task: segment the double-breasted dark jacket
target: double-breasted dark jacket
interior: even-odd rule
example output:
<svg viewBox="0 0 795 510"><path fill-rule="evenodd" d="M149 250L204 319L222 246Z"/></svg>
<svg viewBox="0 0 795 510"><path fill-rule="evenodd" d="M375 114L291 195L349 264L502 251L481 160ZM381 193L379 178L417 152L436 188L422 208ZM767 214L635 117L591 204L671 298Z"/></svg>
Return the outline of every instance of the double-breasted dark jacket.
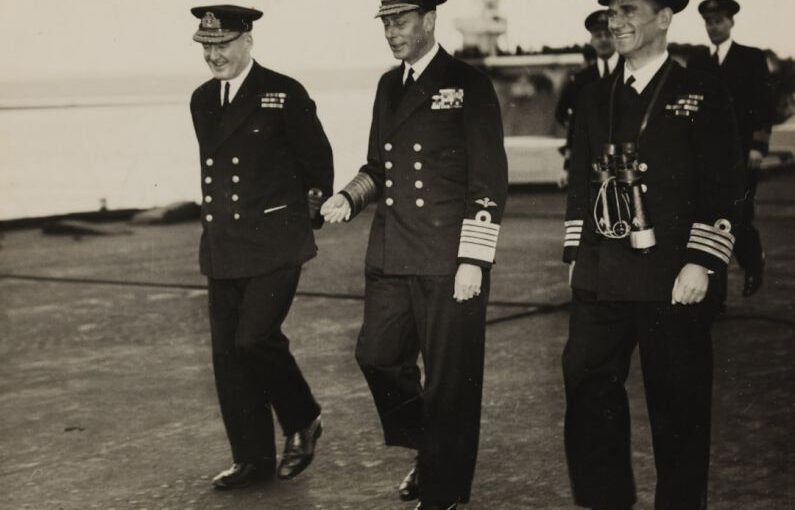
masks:
<svg viewBox="0 0 795 510"><path fill-rule="evenodd" d="M363 166L356 180L366 183L357 190L348 189L354 215L368 202L376 201L376 210L372 225L365 263L389 275L442 275L454 273L459 263L468 262L488 268L493 262L503 213L507 196L507 165L500 108L493 86L488 77L473 67L454 58L440 48L423 73L401 99L403 67L398 67L384 74L378 83L369 140L367 164Z"/></svg>
<svg viewBox="0 0 795 510"><path fill-rule="evenodd" d="M220 80L209 80L193 92L190 106L200 151L202 202L201 220L203 229L200 243L199 260L202 273L212 278L241 278L267 274L281 268L297 266L312 258L317 252L310 219L308 193L315 199L330 196L333 184L333 164L331 147L316 114L315 104L296 80L265 68L255 63L231 103L223 109L221 105Z"/></svg>
<svg viewBox="0 0 795 510"><path fill-rule="evenodd" d="M714 74L720 78L728 88L732 99L741 139L744 158L752 148L765 154L768 152L772 121L772 92L770 75L765 56L762 50L732 42L724 60L719 66L708 50L699 53L690 60L687 67Z"/></svg>
<svg viewBox="0 0 795 510"><path fill-rule="evenodd" d="M657 245L651 253L643 254L631 247L628 239L608 239L597 233L594 217L593 189L591 183L591 164L602 154L603 146L609 142L611 97L614 85L624 86L623 69L610 79L600 81L585 88L580 96L574 138L574 147L565 225L564 262L575 262L572 288L594 292L601 301L670 301L674 280L686 263L698 264L718 274L725 274L734 241L731 228L737 217L736 202L742 197L743 173L738 134L730 99L725 87L713 76L684 68L669 59L643 93L651 94L659 81L663 83L648 119L647 127L638 139L613 140L614 143L637 142L639 162L646 164L642 179L647 189L642 198L655 229Z"/></svg>

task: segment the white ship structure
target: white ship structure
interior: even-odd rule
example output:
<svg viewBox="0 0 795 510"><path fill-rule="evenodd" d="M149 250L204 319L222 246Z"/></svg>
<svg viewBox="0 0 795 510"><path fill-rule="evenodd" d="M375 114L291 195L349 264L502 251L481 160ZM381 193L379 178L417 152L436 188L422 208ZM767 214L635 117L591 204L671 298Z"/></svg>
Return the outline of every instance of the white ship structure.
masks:
<svg viewBox="0 0 795 510"><path fill-rule="evenodd" d="M509 178L511 183L524 183L543 184L556 182L563 165L563 159L558 150L565 142L565 130L555 121L555 110L560 92L570 73L583 65L583 56L578 53L552 54L507 54L500 51L500 41L507 32L508 20L501 15L498 0L481 0L481 8L479 17L455 19L455 26L463 35L463 47L459 54L462 58L485 71L492 79L501 104L506 137L505 144L509 162Z"/></svg>

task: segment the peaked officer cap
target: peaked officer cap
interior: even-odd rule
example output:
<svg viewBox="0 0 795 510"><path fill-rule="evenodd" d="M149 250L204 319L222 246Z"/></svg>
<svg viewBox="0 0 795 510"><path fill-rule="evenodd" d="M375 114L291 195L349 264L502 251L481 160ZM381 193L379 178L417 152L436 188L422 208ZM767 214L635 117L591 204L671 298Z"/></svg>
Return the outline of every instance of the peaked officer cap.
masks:
<svg viewBox="0 0 795 510"><path fill-rule="evenodd" d="M688 4L690 0L654 0L663 7L670 7L675 14L683 10ZM608 6L611 0L599 0L599 4L606 6Z"/></svg>
<svg viewBox="0 0 795 510"><path fill-rule="evenodd" d="M735 0L705 0L700 3L698 7L699 12L703 17L712 14L721 13L730 17L736 15L740 10L740 6Z"/></svg>
<svg viewBox="0 0 795 510"><path fill-rule="evenodd" d="M191 13L197 18L201 20L199 27L193 36L193 40L200 43L215 44L229 42L238 38L242 33L251 31L254 21L262 17L263 13L255 9L241 7L233 5L214 5L191 8Z"/></svg>
<svg viewBox="0 0 795 510"><path fill-rule="evenodd" d="M586 29L590 32L601 30L608 30L608 15L607 10L599 10L590 14L585 20L584 24Z"/></svg>
<svg viewBox="0 0 795 510"><path fill-rule="evenodd" d="M380 17L394 15L419 9L430 10L435 10L437 6L447 1L445 0L381 0L381 4L375 17L378 18Z"/></svg>

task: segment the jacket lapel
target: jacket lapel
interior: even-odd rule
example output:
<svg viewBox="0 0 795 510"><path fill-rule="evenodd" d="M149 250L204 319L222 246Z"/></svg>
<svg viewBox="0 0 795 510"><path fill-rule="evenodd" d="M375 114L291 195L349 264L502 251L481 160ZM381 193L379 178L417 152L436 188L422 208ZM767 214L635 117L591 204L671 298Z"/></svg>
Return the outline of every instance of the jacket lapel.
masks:
<svg viewBox="0 0 795 510"><path fill-rule="evenodd" d="M736 42L732 42L722 64L721 64L720 68L724 73L731 69L735 66L735 62L738 56L738 52L739 48Z"/></svg>
<svg viewBox="0 0 795 510"><path fill-rule="evenodd" d="M230 137L258 105L256 98L257 73L260 68L258 64L255 62L249 74L244 80L231 103L226 108L219 116L220 121L211 148L211 152L214 152L224 141ZM220 94L220 83L219 81L218 90ZM218 101L220 104L220 95L218 95Z"/></svg>
<svg viewBox="0 0 795 510"><path fill-rule="evenodd" d="M587 83L598 81L600 78L598 63L588 68L588 74L585 78Z"/></svg>
<svg viewBox="0 0 795 510"><path fill-rule="evenodd" d="M625 60L623 56L620 56L617 62L615 67L611 72L609 76L613 76L617 73L623 73L624 67L625 69Z"/></svg>
<svg viewBox="0 0 795 510"><path fill-rule="evenodd" d="M433 59L414 85L405 95L393 115L385 133L386 138L390 136L411 116L414 111L426 102L435 93L443 86L443 81L450 57L441 47L437 54ZM401 79L403 75L399 75Z"/></svg>
<svg viewBox="0 0 795 510"><path fill-rule="evenodd" d="M203 147L211 144L220 121L220 82L213 79L201 93L195 106L194 113L196 117L195 125L200 143Z"/></svg>
<svg viewBox="0 0 795 510"><path fill-rule="evenodd" d="M386 83L388 94L389 106L392 113L396 112L403 97L403 89L404 87L402 78L404 73L404 67L401 65L395 69L389 79Z"/></svg>

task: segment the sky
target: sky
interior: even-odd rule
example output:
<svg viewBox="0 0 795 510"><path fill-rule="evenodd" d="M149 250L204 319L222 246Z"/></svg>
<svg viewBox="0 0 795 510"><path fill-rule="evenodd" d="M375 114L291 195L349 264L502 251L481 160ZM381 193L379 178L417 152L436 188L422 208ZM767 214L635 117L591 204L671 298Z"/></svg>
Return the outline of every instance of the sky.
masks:
<svg viewBox="0 0 795 510"><path fill-rule="evenodd" d="M183 0L0 0L0 17L3 21L0 42L6 50L0 81L17 82L139 75L186 75L206 73L199 46L190 39L199 22L188 11L198 2ZM237 3L258 8L266 14L255 26L255 58L266 65L287 71L294 69L363 68L383 67L392 63L379 22L373 19L379 0L245 0ZM595 0L502 0L502 11L509 21L509 31L504 42L511 48L518 44L527 49L583 43L589 38L581 23L586 15L599 7ZM795 0L744 0L742 12L736 17L735 39L747 44L773 49L784 57L795 56L795 38L791 34L795 11ZM439 9L437 39L452 50L460 46L461 38L453 27L454 18L476 15L479 11L480 0L450 0ZM668 39L677 42L706 43L706 36L695 0L676 18Z"/></svg>

